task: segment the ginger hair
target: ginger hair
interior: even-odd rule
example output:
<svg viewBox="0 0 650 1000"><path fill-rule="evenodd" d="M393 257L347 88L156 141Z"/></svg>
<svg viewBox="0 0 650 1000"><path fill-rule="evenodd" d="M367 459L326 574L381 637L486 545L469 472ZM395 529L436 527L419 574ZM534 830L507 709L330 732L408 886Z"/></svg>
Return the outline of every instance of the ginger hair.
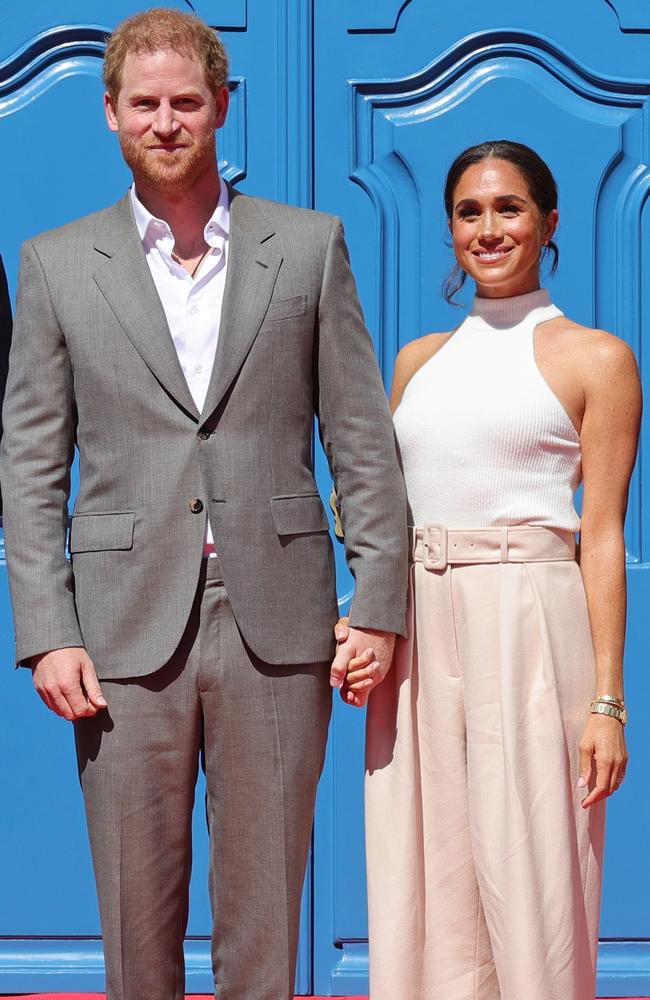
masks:
<svg viewBox="0 0 650 1000"><path fill-rule="evenodd" d="M106 88L112 99L116 101L121 88L124 63L128 53L151 53L159 51L171 51L185 55L196 56L201 62L206 81L215 95L226 83L228 75L228 55L216 31L195 15L164 7L156 7L128 17L119 23L108 39L103 68L103 77Z"/></svg>

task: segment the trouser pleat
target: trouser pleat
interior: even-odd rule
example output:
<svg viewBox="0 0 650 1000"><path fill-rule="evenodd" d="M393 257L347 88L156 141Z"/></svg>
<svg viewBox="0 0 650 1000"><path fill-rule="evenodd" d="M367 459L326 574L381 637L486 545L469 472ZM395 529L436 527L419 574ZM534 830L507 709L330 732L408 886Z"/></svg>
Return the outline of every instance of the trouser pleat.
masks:
<svg viewBox="0 0 650 1000"><path fill-rule="evenodd" d="M366 799L371 981L371 1000L522 1000L593 1000L604 815L602 805L585 812L579 804L584 793L577 790L578 744L594 688L595 668L583 587L578 567L572 562L456 566L430 573L418 562L411 569L409 640L399 641L394 672L371 697L368 716Z"/></svg>
<svg viewBox="0 0 650 1000"><path fill-rule="evenodd" d="M292 1000L301 894L310 837L316 788L323 761L331 703L327 663L277 668L261 662L243 643L214 560L208 560L185 636L171 662L150 677L101 682L110 709L76 724L77 751L99 897L107 975L107 1000L181 1000L184 996L183 942L187 924L191 849L191 817L200 758L205 765L210 846L210 896L213 915L212 959L218 1000Z"/></svg>

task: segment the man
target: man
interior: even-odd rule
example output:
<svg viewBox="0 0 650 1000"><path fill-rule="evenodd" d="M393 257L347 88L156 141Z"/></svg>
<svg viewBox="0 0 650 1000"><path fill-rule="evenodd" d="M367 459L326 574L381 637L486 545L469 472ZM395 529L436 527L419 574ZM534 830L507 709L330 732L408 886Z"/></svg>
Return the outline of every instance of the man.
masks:
<svg viewBox="0 0 650 1000"><path fill-rule="evenodd" d="M199 759L203 758L207 778L215 989L221 1000L287 1000L292 994L301 889L331 703L328 671L336 609L332 554L327 521L313 478L312 433L314 412L338 487L349 563L356 578L350 637L338 650L330 680L352 701L364 700L344 687L350 658L373 648L378 681L389 667L395 633L404 629L406 541L404 495L385 398L355 292L338 220L240 195L219 180L213 132L225 121L228 103L226 55L216 35L196 17L161 7L127 19L111 36L105 57L106 115L134 177L134 186L120 204L25 244L5 415L2 480L6 503L6 538L19 661L31 665L35 686L50 709L73 721L100 902L109 1000L179 1000L183 995L183 937L187 919L191 812ZM80 454L80 483L70 530L71 565L64 556L70 469L75 442Z"/></svg>

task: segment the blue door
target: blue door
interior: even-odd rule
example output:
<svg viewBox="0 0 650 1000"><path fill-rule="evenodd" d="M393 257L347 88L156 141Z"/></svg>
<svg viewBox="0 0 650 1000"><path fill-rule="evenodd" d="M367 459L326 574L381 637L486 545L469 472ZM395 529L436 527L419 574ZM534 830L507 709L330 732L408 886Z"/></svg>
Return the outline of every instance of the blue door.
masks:
<svg viewBox="0 0 650 1000"><path fill-rule="evenodd" d="M245 191L337 213L344 219L359 289L387 384L398 346L426 331L450 329L458 314L441 302L439 287L451 263L440 193L446 168L458 149L486 137L511 137L534 145L554 168L561 190L561 269L551 286L554 299L576 319L615 330L633 344L647 380L641 345L648 334L650 245L648 241L650 45L650 8L645 0L548 0L544 5L508 0L493 5L467 0L461 5L423 0L218 0L177 0L166 5L196 11L221 30L232 58L232 112L220 140L221 171ZM12 673L13 643L5 570L0 566L0 887L0 991L101 990L103 981L97 912L69 727L41 707L26 672ZM18 247L25 237L106 205L120 196L129 180L114 139L104 128L101 111L100 60L105 30L146 3L120 0L26 0L0 12L0 189L3 193L0 246L14 290ZM645 610L648 606L648 516L641 473L648 445L644 442L628 516L630 627L627 669L632 761L625 786L610 807L599 985L602 996L650 995L650 874L645 854L650 835L650 807L644 784L650 753L641 736L650 686L644 668ZM317 809L313 855L306 886L297 991L324 994L364 993L367 986L367 932L363 867L363 718L337 703ZM197 795L195 868L188 944L188 989L210 990L204 825L200 789ZM338 546L341 607L348 603L351 583ZM319 481L326 495L330 482L322 456L318 456Z"/></svg>
<svg viewBox="0 0 650 1000"><path fill-rule="evenodd" d="M642 345L650 335L648 194L650 190L650 5L644 0L546 0L544 4L505 0L495 5L473 0L457 4L417 0L349 0L315 4L315 207L342 215L361 296L387 386L398 347L423 333L452 329L460 314L441 300L440 286L452 264L441 196L446 169L460 149L487 138L513 138L535 147L554 169L561 190L560 271L550 285L553 297L568 314L585 323L616 331L636 349L648 385ZM646 439L632 489L627 528L630 600L627 687L632 713L628 739L632 757L627 783L610 806L599 975L599 996L650 995L650 807L646 787L650 753L643 733L650 686L647 669L648 516L641 473L648 446ZM363 719L340 704L334 714L326 774L321 784L315 834L315 993L365 993L367 986L367 936L362 831ZM342 572L341 596L350 588Z"/></svg>

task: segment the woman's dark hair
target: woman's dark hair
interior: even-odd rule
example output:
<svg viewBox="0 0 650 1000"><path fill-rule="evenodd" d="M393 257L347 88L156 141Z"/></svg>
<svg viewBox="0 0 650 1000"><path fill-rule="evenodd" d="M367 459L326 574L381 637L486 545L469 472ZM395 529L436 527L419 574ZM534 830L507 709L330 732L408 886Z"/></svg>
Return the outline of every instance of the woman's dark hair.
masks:
<svg viewBox="0 0 650 1000"><path fill-rule="evenodd" d="M448 220L452 220L454 192L463 174L470 166L491 158L502 160L511 164L518 170L526 182L531 196L542 216L545 217L558 206L558 194L556 182L548 166L536 152L526 145L508 140L491 140L469 147L458 155L449 169L444 190L444 203ZM454 298L464 285L467 274L457 263L443 284L443 295L449 303L454 304ZM552 255L551 274L556 272L559 262L559 249L552 239L542 250L541 260L549 253Z"/></svg>

